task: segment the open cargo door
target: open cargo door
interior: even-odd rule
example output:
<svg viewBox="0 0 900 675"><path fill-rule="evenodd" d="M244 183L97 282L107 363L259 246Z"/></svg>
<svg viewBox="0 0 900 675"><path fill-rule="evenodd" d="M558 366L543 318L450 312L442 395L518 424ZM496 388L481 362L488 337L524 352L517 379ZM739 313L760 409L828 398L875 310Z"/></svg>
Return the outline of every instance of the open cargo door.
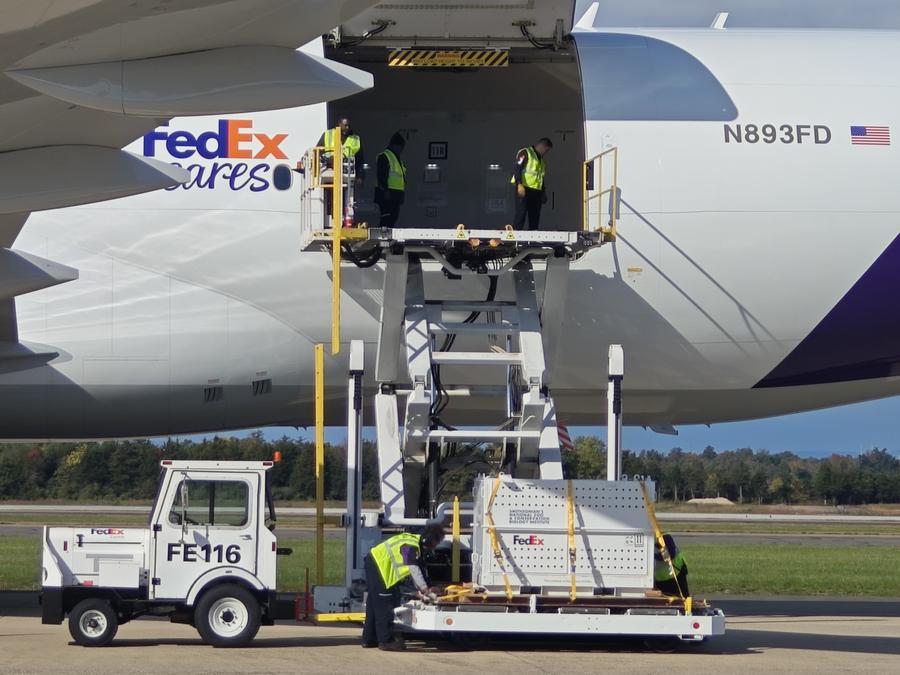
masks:
<svg viewBox="0 0 900 675"><path fill-rule="evenodd" d="M379 45L399 48L416 46L439 47L457 47L508 48L533 45L562 47L564 37L572 30L575 0L495 0L491 2L479 3L463 0L402 0L381 3L349 20L336 29L335 42L347 46L364 41L369 45Z"/></svg>

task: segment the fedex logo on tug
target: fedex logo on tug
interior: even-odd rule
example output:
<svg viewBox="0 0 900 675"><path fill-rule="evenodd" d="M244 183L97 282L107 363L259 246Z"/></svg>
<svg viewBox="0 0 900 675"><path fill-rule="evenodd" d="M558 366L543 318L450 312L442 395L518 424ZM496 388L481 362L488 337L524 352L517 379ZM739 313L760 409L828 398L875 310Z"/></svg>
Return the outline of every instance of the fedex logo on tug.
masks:
<svg viewBox="0 0 900 675"><path fill-rule="evenodd" d="M287 160L287 155L281 146L288 137L286 133L269 134L253 131L253 121L248 119L219 119L215 129L196 134L185 130L170 130L164 126L146 134L143 139L143 154L148 157L157 157L158 151L162 150L176 160L212 160L212 163L193 163L185 165L177 161L173 163L186 169L191 173L192 180L168 190L197 188L214 189L220 185L234 191L246 189L252 192L260 192L272 187L283 190L289 187L274 179L274 165L267 163L273 160ZM245 160L250 160L255 163L251 166Z"/></svg>

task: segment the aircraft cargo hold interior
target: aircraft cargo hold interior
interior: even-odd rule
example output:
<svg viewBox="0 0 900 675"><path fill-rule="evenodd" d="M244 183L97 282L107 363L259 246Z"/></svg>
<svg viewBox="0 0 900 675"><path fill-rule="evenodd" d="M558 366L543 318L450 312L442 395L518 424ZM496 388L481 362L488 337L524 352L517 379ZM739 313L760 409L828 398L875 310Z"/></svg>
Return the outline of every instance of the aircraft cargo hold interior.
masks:
<svg viewBox="0 0 900 675"><path fill-rule="evenodd" d="M329 124L346 116L361 139L369 169L355 197L357 221L377 224L378 210L373 201L376 156L385 148L393 132L401 133L407 142L402 158L408 169L405 203L398 224L403 227L449 228L463 223L470 227L496 228L512 223L515 208L513 187L510 182L517 152L544 137L552 139L553 148L546 158L546 201L541 214L541 230L576 230L581 228L581 174L585 151L580 75L573 45L561 51L520 48L510 50L508 66L443 68L388 66L385 48L332 49L327 56L374 74L375 88L328 105Z"/></svg>

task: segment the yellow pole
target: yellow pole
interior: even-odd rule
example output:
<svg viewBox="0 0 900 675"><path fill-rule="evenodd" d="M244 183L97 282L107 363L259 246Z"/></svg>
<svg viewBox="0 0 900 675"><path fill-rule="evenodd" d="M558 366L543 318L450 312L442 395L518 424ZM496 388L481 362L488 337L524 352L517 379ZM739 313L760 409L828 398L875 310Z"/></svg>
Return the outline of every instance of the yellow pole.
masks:
<svg viewBox="0 0 900 675"><path fill-rule="evenodd" d="M315 472L316 484L316 583L321 585L324 581L324 430L324 344L315 344L315 351Z"/></svg>
<svg viewBox="0 0 900 675"><path fill-rule="evenodd" d="M455 495L453 505L452 535L451 564L451 581L454 583L460 583L460 506L458 496Z"/></svg>
<svg viewBox="0 0 900 675"><path fill-rule="evenodd" d="M341 285L341 245L343 217L343 168L344 162L340 127L336 127L333 134L332 159L333 169L332 196L332 321L331 354L336 356L340 351Z"/></svg>

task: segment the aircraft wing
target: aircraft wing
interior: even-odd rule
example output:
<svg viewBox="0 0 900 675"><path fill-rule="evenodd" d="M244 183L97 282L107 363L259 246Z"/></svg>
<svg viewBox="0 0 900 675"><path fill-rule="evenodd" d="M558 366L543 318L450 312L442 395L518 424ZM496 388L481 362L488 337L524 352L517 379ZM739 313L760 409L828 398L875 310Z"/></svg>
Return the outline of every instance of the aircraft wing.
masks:
<svg viewBox="0 0 900 675"><path fill-rule="evenodd" d="M0 4L0 371L8 361L21 358L16 332L14 297L77 278L77 270L10 249L31 211L65 207L132 195L183 183L190 176L180 168L120 150L134 140L175 116L236 113L292 107L332 100L369 88L373 82L368 74L296 48L376 3L370 0L175 0L124 2L120 0L6 0Z"/></svg>

